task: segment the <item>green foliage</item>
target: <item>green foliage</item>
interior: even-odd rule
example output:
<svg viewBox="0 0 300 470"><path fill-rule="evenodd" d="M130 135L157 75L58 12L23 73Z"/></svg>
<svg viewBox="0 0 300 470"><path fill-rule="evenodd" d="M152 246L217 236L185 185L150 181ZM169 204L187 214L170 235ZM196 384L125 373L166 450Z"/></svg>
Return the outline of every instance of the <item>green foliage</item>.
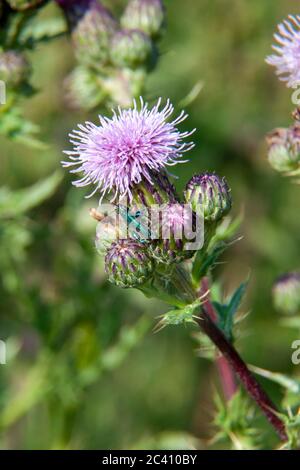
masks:
<svg viewBox="0 0 300 470"><path fill-rule="evenodd" d="M0 187L0 219L10 218L14 218L21 215L37 206L53 195L62 179L62 172L58 171L44 180L36 183L29 188L13 191L6 187Z"/></svg>
<svg viewBox="0 0 300 470"><path fill-rule="evenodd" d="M233 328L234 324L235 316L240 306L243 297L247 289L248 281L247 281L240 284L240 285L232 295L228 302L226 304L222 304L218 302L212 302L215 308L218 315L218 324L220 328L224 333L229 340L233 342Z"/></svg>
<svg viewBox="0 0 300 470"><path fill-rule="evenodd" d="M220 395L215 394L215 399L216 413L214 419L214 424L217 429L217 431L213 439L214 444L227 442L232 449L239 450L253 450L257 448L258 444L257 438L258 436L257 430L254 426L254 411L253 407L243 393L238 391L226 405L219 396Z"/></svg>

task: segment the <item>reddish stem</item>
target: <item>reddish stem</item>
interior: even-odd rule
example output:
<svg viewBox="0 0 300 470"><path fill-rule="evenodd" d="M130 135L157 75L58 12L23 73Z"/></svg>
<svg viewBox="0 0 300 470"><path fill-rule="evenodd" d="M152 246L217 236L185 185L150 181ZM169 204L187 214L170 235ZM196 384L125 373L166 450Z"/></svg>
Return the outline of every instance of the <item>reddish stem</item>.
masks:
<svg viewBox="0 0 300 470"><path fill-rule="evenodd" d="M207 303L201 306L200 316L196 319L198 324L202 330L211 340L227 360L249 394L256 402L270 423L274 428L282 441L286 441L288 439L283 421L279 418L277 409L256 379L250 371L233 346L228 340L223 333L212 320L207 310Z"/></svg>
<svg viewBox="0 0 300 470"><path fill-rule="evenodd" d="M221 355L217 357L216 362L219 374L223 392L225 398L228 402L231 399L237 390L237 386L235 378L232 369L230 365L225 357ZM206 295L203 305L205 306L208 314L213 322L217 323L218 318L214 308L210 300L209 293L209 282L207 277L204 277L201 282L201 295Z"/></svg>

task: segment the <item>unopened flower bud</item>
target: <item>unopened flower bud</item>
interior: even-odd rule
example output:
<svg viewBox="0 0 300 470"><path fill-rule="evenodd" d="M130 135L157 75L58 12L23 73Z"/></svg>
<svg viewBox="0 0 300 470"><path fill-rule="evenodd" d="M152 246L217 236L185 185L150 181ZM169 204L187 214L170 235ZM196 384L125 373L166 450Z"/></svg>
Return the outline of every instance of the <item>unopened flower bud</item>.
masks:
<svg viewBox="0 0 300 470"><path fill-rule="evenodd" d="M151 39L144 32L137 30L123 30L117 32L113 37L110 50L110 56L113 64L119 67L124 67L135 68L142 65L151 65L154 61L154 51Z"/></svg>
<svg viewBox="0 0 300 470"><path fill-rule="evenodd" d="M273 287L273 299L275 308L279 311L283 313L290 314L294 314L300 312L300 272L295 272L293 273L289 273L282 276L276 281Z"/></svg>
<svg viewBox="0 0 300 470"><path fill-rule="evenodd" d="M135 240L126 239L113 243L107 252L105 259L105 269L110 282L124 288L141 286L152 276L154 268L154 263L147 250L147 246Z"/></svg>
<svg viewBox="0 0 300 470"><path fill-rule="evenodd" d="M25 58L22 54L16 51L12 50L0 53L0 80L4 81L8 85L17 86L27 79L30 69L28 63Z"/></svg>
<svg viewBox="0 0 300 470"><path fill-rule="evenodd" d="M152 37L157 37L161 31L164 23L165 17L165 13L163 4L161 0L130 0L121 19L121 23L124 28L133 29L138 29L142 31Z"/></svg>
<svg viewBox="0 0 300 470"><path fill-rule="evenodd" d="M178 197L175 189L173 185L169 180L168 176L163 172L151 172L151 178L152 182L150 182L145 178L139 183L133 186L132 190L133 202L145 206L149 208L154 205L159 205L166 204L178 201Z"/></svg>
<svg viewBox="0 0 300 470"><path fill-rule="evenodd" d="M125 68L123 69L118 69L112 70L110 74L106 77L104 77L103 81L107 92L110 97L111 102L112 106L118 105L124 108L131 107L133 98L141 95L143 90L144 85L146 76L146 72L144 68L140 68L134 69Z"/></svg>
<svg viewBox="0 0 300 470"><path fill-rule="evenodd" d="M300 160L300 123L297 123L289 128L280 128L276 129L267 136L268 152L268 159L270 164L276 171L283 172L288 172L296 170L299 168Z"/></svg>
<svg viewBox="0 0 300 470"><path fill-rule="evenodd" d="M193 211L200 215L208 222L216 222L220 220L229 213L232 203L230 191L225 178L221 178L215 174L209 173L204 173L199 175L195 175L187 184L185 192L185 196L186 202L191 204Z"/></svg>
<svg viewBox="0 0 300 470"><path fill-rule="evenodd" d="M117 24L111 13L96 0L87 0L86 8L82 15L78 20L72 32L72 37L76 56L79 62L96 68L107 62L109 53L109 44L112 36L116 30Z"/></svg>
<svg viewBox="0 0 300 470"><path fill-rule="evenodd" d="M187 243L191 241L191 236L194 236L195 220L195 215L189 206L177 203L165 204L159 208L159 213L156 217L158 225L157 228L158 239L153 241L151 245L154 258L159 262L169 264L182 261L193 256L194 251L187 250ZM152 226L152 231L155 233L156 228Z"/></svg>
<svg viewBox="0 0 300 470"><path fill-rule="evenodd" d="M35 8L41 5L47 1L45 0L6 0L12 9L19 11L24 11L26 10Z"/></svg>
<svg viewBox="0 0 300 470"><path fill-rule="evenodd" d="M78 66L67 76L64 82L65 96L66 103L71 109L90 110L99 105L105 98L106 94L98 74L86 67L82 66Z"/></svg>

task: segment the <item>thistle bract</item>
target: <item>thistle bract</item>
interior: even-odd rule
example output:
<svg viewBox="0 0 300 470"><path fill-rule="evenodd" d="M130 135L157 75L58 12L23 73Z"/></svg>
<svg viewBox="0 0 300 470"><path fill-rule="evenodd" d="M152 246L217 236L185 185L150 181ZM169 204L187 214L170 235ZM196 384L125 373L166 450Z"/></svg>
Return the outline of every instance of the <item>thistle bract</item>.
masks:
<svg viewBox="0 0 300 470"><path fill-rule="evenodd" d="M267 136L268 152L268 159L271 166L276 170L280 172L289 172L298 169L300 160L300 124L298 123L289 128L279 128L274 130Z"/></svg>
<svg viewBox="0 0 300 470"><path fill-rule="evenodd" d="M163 172L150 172L151 182L144 178L143 180L132 189L132 199L134 203L150 208L154 205L160 205L170 203L174 203L179 200L175 189L173 184L169 180L168 176Z"/></svg>
<svg viewBox="0 0 300 470"><path fill-rule="evenodd" d="M117 22L106 8L104 8L97 0L88 0L86 9L83 14L78 20L72 32L72 36L76 57L79 62L97 68L101 65L106 63L108 59L110 39L116 30L117 26Z"/></svg>
<svg viewBox="0 0 300 470"><path fill-rule="evenodd" d="M156 37L161 32L164 22L165 18L165 14L163 4L161 0L130 0L121 19L121 23L124 28L133 29L139 29L147 34L152 37Z"/></svg>
<svg viewBox="0 0 300 470"><path fill-rule="evenodd" d="M232 203L230 191L225 178L221 178L217 175L213 173L204 173L199 175L195 175L187 184L185 192L185 201L191 204L193 211L200 215L208 222L216 222L220 220L229 213Z"/></svg>
<svg viewBox="0 0 300 470"><path fill-rule="evenodd" d="M111 43L110 54L111 59L114 64L119 67L127 67L134 68L143 65L150 65L154 60L154 51L151 39L141 31L137 30L123 30L117 32L114 36Z"/></svg>
<svg viewBox="0 0 300 470"><path fill-rule="evenodd" d="M75 130L70 135L74 150L65 152L71 160L62 162L63 166L71 169L71 173L82 173L83 177L73 183L77 188L93 184L95 188L91 195L99 191L102 197L108 193L112 193L112 200L126 196L132 201L133 195L133 189L140 183L145 180L153 185L153 172L158 173L179 162L183 154L193 147L193 143L185 143L184 139L189 136L190 132L180 132L176 126L188 116L183 111L174 121L168 121L174 109L169 100L164 108L160 109L161 100L151 109L141 100L141 106L139 110L136 101L133 109L124 109L118 108L111 119L100 116L100 126L89 122L78 126L80 130Z"/></svg>
<svg viewBox="0 0 300 470"><path fill-rule="evenodd" d="M24 56L24 55L19 52L12 50L0 53L0 80L2 80L9 85L13 86L17 86L27 79L30 69L29 65Z"/></svg>
<svg viewBox="0 0 300 470"><path fill-rule="evenodd" d="M105 259L105 268L109 281L116 285L124 288L141 286L152 276L154 268L154 264L152 259L149 255L146 245L134 240L127 239L125 240L121 240L113 243L107 252Z"/></svg>
<svg viewBox="0 0 300 470"><path fill-rule="evenodd" d="M280 312L288 314L294 314L300 311L300 272L292 272L294 273L289 273L282 276L276 281L273 287L273 299L275 307Z"/></svg>

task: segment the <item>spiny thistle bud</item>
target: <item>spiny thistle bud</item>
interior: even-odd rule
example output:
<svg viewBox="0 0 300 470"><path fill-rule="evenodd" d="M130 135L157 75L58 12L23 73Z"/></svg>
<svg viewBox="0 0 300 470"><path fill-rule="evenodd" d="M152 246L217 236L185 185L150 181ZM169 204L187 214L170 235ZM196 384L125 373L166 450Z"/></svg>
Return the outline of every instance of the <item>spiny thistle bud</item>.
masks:
<svg viewBox="0 0 300 470"><path fill-rule="evenodd" d="M19 11L23 11L37 7L44 3L46 3L46 0L6 0L12 9Z"/></svg>
<svg viewBox="0 0 300 470"><path fill-rule="evenodd" d="M282 276L276 281L273 287L273 299L275 307L279 311L283 313L290 314L294 314L300 312L300 272L295 272L293 273L289 273Z"/></svg>
<svg viewBox="0 0 300 470"><path fill-rule="evenodd" d="M273 131L267 136L268 152L268 159L270 164L276 171L285 172L293 171L299 168L300 160L300 123L296 123L289 128L278 128Z"/></svg>
<svg viewBox="0 0 300 470"><path fill-rule="evenodd" d="M89 110L94 108L100 104L105 98L106 94L98 74L92 70L83 66L78 66L67 76L64 82L65 98L67 105L72 109L84 109Z"/></svg>
<svg viewBox="0 0 300 470"><path fill-rule="evenodd" d="M161 207L158 220L158 232L159 240L154 240L151 245L154 258L159 262L169 264L182 261L193 256L194 252L186 249L186 245L188 241L191 242L191 235L193 236L195 232L195 226L194 213L187 207L179 203L174 203L172 204L166 204ZM155 226L151 229L155 231Z"/></svg>
<svg viewBox="0 0 300 470"><path fill-rule="evenodd" d="M185 198L186 202L191 204L193 211L200 215L208 222L216 222L222 219L226 215L227 215L231 208L232 202L229 188L225 178L221 178L215 174L209 173L204 173L199 175L195 175L187 184L185 192Z"/></svg>
<svg viewBox="0 0 300 470"><path fill-rule="evenodd" d="M146 77L146 70L142 68L133 69L127 68L121 69L117 68L111 71L111 72L108 76L103 78L103 80L107 93L110 97L110 102L112 106L120 105L123 108L131 107L134 97L141 95L144 85Z"/></svg>
<svg viewBox="0 0 300 470"><path fill-rule="evenodd" d="M152 37L157 37L160 33L162 29L164 23L165 17L165 13L163 4L161 0L130 0L121 19L121 23L124 28L133 29L138 29L142 31Z"/></svg>
<svg viewBox="0 0 300 470"><path fill-rule="evenodd" d="M154 62L154 51L151 39L141 31L137 30L123 30L117 32L113 37L111 44L110 55L113 64L119 67L126 67L135 68L142 65L152 65Z"/></svg>
<svg viewBox="0 0 300 470"><path fill-rule="evenodd" d="M175 189L164 172L159 173L157 172L150 172L152 182L150 183L145 177L140 183L136 185L132 188L132 192L133 202L145 206L149 208L154 205L160 205L168 203L176 202L178 201L178 197Z"/></svg>
<svg viewBox="0 0 300 470"><path fill-rule="evenodd" d="M0 80L2 80L9 85L13 86L17 86L27 79L30 70L29 65L24 56L20 53L16 51L11 50L4 52L0 53Z"/></svg>
<svg viewBox="0 0 300 470"><path fill-rule="evenodd" d="M148 255L147 246L134 240L127 239L125 240L121 240L112 244L105 257L105 269L110 282L124 288L141 286L152 276L154 268L153 259Z"/></svg>
<svg viewBox="0 0 300 470"><path fill-rule="evenodd" d="M108 10L101 5L97 0L88 0L87 2L86 9L82 15L82 17L78 19L77 23L72 32L72 37L76 56L79 62L96 68L106 63L108 59L110 39L116 30L117 24L115 20Z"/></svg>

